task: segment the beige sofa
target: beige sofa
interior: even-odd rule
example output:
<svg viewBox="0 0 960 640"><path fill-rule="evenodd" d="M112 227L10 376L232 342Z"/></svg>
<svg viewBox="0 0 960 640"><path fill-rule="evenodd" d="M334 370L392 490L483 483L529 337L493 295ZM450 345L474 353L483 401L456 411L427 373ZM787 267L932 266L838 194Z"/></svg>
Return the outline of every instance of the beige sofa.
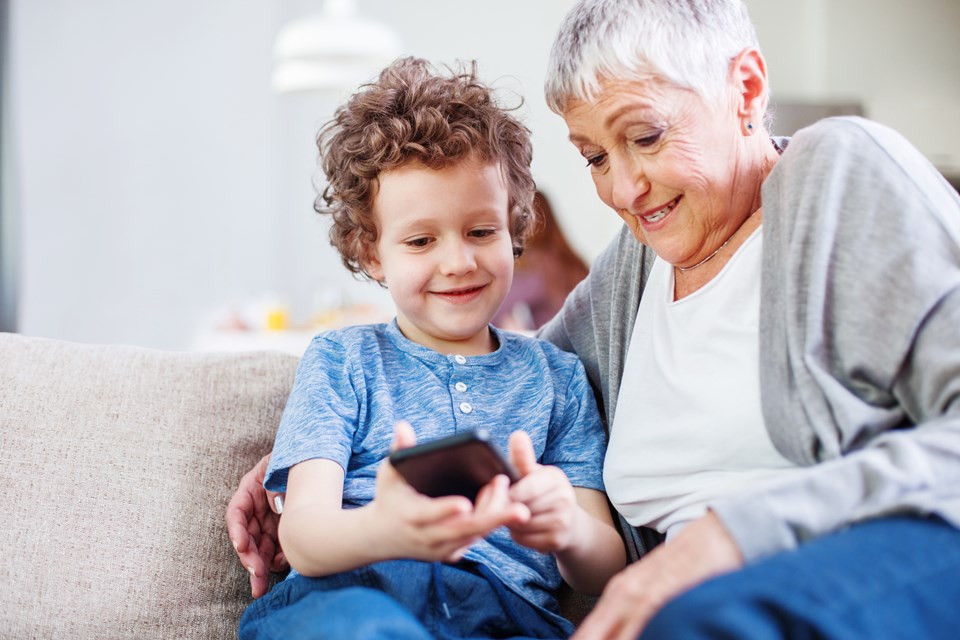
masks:
<svg viewBox="0 0 960 640"><path fill-rule="evenodd" d="M297 357L278 353L174 353L127 347L86 345L0 333L0 476L5 504L0 514L0 585L0 638L235 638L238 618L250 600L248 580L234 553L223 523L224 509L241 476L270 448L295 371ZM564 612L577 619L588 603L568 597Z"/></svg>
<svg viewBox="0 0 960 640"><path fill-rule="evenodd" d="M0 585L0 638L235 638L238 618L250 600L248 578L237 560L225 530L223 513L240 477L269 449L294 375L297 357L276 353L226 354L173 353L126 347L84 345L0 333L0 479L5 503L0 515Z"/></svg>

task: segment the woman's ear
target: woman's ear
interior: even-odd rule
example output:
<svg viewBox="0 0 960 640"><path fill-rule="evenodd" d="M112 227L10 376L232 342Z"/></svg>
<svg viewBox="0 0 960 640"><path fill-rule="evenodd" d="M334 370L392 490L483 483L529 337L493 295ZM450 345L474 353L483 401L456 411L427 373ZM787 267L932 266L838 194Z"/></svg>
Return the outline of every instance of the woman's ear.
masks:
<svg viewBox="0 0 960 640"><path fill-rule="evenodd" d="M761 125L767 104L768 96L768 79L765 59L757 48L750 47L740 52L732 61L731 70L733 85L736 91L738 100L737 104L738 114L745 126L750 123L752 128Z"/></svg>

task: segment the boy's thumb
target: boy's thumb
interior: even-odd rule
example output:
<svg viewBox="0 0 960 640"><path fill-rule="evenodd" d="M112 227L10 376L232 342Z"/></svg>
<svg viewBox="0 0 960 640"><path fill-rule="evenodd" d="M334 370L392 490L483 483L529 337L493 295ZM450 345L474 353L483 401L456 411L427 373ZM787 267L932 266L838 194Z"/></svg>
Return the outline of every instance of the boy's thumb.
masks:
<svg viewBox="0 0 960 640"><path fill-rule="evenodd" d="M527 475L533 471L537 465L536 458L531 440L529 434L523 431L515 431L510 436L509 442L510 458L511 462L520 476L522 477Z"/></svg>
<svg viewBox="0 0 960 640"><path fill-rule="evenodd" d="M392 452L399 449L408 448L416 444L416 436L413 428L407 421L400 421L395 424L394 431L394 436L391 448Z"/></svg>

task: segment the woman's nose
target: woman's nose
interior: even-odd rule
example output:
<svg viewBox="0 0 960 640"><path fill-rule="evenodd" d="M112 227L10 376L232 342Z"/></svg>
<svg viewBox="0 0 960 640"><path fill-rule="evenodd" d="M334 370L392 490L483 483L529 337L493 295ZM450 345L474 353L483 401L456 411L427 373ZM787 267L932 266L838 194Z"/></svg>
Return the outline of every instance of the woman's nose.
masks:
<svg viewBox="0 0 960 640"><path fill-rule="evenodd" d="M633 212L642 206L642 197L647 194L650 189L650 182L638 162L627 159L622 159L615 163L612 159L608 178L611 182L610 187L610 194L611 202L616 210L625 210Z"/></svg>

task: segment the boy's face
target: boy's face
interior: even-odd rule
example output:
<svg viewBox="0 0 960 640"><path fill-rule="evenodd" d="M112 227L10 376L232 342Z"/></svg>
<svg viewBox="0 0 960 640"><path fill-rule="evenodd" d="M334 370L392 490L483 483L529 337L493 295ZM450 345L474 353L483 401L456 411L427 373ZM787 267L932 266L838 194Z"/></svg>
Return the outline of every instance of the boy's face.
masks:
<svg viewBox="0 0 960 640"><path fill-rule="evenodd" d="M514 262L508 215L508 193L498 165L465 160L436 171L412 162L380 175L378 191L373 202L373 210L380 236L366 268L371 276L387 285L397 309L397 323L407 338L442 353L472 355L490 352L495 346L487 326L511 287Z"/></svg>

